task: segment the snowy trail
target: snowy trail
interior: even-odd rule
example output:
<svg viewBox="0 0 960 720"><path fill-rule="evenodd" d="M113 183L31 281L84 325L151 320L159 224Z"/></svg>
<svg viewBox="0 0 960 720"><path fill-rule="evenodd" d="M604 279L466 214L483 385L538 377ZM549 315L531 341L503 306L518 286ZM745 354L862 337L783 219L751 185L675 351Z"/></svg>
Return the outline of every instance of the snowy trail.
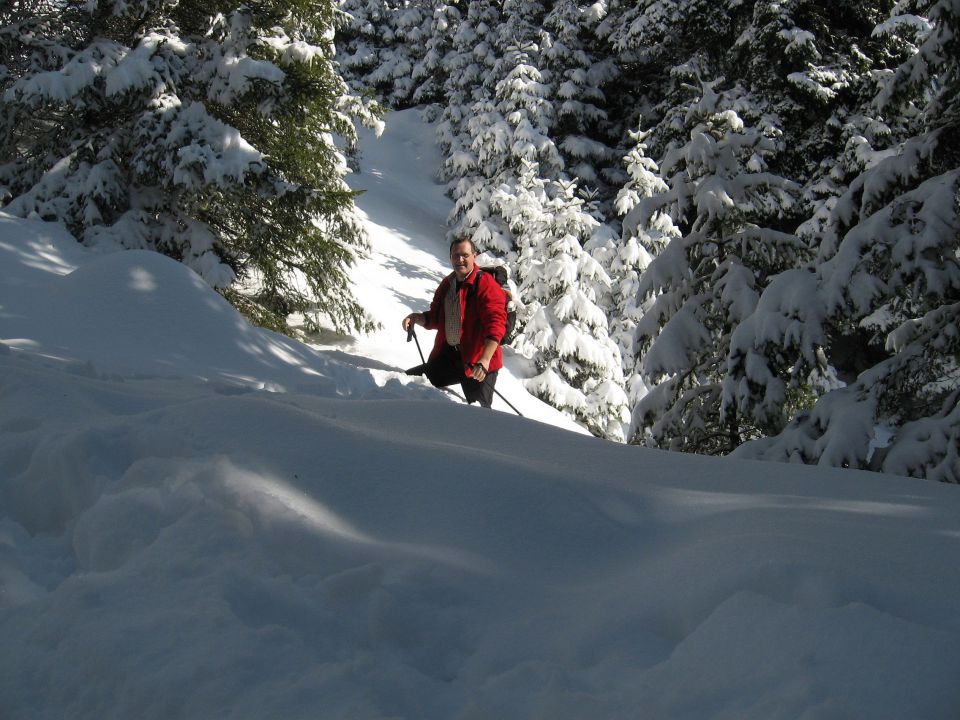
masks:
<svg viewBox="0 0 960 720"><path fill-rule="evenodd" d="M381 330L353 338L337 338L315 346L344 361L371 367L370 359L382 363L381 368L406 368L421 363L414 343L407 343L399 321L410 312L426 309L439 282L449 271L445 220L453 205L435 179L441 160L434 139L432 126L424 125L415 109L389 114L384 135L379 139L367 131L361 137L360 172L348 178L353 188L364 191L356 203L364 217L372 252L350 271L356 294L373 318L381 324ZM529 363L505 347L505 367L498 377L497 390L527 418L582 433L588 432L570 418L528 394L520 380L533 374ZM418 340L423 353L428 354L433 342L434 332L418 328ZM499 398L494 398L493 409L513 414L512 410ZM447 393L442 398L458 402ZM392 374L385 376L407 381ZM425 380L414 380L419 384L427 384Z"/></svg>

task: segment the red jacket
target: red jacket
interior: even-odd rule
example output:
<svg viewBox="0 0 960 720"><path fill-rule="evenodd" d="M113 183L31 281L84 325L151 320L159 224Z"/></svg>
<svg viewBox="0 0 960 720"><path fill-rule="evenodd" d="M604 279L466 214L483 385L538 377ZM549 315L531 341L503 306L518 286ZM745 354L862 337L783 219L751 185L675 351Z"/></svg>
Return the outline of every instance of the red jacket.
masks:
<svg viewBox="0 0 960 720"><path fill-rule="evenodd" d="M477 286L477 266L474 270L462 284L459 290L461 314L462 318L460 348L464 362L472 365L480 360L486 339L492 339L500 343L506 330L506 294L491 273L481 272ZM427 328L437 330L434 346L429 358L434 358L446 344L444 302L446 295L455 277L452 272L440 284L435 293L429 310L424 314ZM502 351L498 345L487 370L494 372L502 367Z"/></svg>

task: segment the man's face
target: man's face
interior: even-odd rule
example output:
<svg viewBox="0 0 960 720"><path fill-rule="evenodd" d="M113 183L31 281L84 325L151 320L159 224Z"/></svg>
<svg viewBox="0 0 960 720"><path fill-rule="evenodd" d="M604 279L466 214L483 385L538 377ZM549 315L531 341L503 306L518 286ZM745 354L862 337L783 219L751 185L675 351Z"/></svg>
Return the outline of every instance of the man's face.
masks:
<svg viewBox="0 0 960 720"><path fill-rule="evenodd" d="M473 272L476 256L471 247L470 242L461 242L452 246L450 253L451 265L458 280L464 280Z"/></svg>

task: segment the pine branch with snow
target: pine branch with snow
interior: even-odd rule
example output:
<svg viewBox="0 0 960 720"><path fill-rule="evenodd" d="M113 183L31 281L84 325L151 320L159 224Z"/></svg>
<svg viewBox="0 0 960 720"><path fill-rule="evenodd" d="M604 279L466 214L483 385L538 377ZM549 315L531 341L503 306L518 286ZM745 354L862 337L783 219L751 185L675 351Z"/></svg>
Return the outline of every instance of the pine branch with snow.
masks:
<svg viewBox="0 0 960 720"><path fill-rule="evenodd" d="M960 475L956 452L958 377L957 304L960 299L960 154L957 138L958 101L956 67L941 51L956 44L955 31L960 21L960 4L949 2L916 3L928 17L896 15L876 29L878 34L904 33L919 44L915 52L889 74L887 83L876 96L877 106L888 111L900 107L903 120L896 129L902 136L891 152L879 155L850 185L849 190L838 198L825 222L825 240L820 248L817 269L818 320L811 323L810 331L820 334L829 365L842 371L847 386L826 393L780 435L743 447L746 456L868 468L957 482Z"/></svg>
<svg viewBox="0 0 960 720"><path fill-rule="evenodd" d="M338 10L348 17L338 29L335 37L337 50L336 59L344 77L356 94L375 92L379 101L393 108L403 108L411 104L417 91L415 66L422 61L427 42L433 37L432 8L427 4L370 0L339 0Z"/></svg>
<svg viewBox="0 0 960 720"><path fill-rule="evenodd" d="M582 193L589 192L598 197L598 215L610 216L610 205L616 188L624 184L626 178L619 163L619 129L608 111L611 104L607 95L617 95L621 72L595 31L605 14L600 4L584 7L574 0L563 0L554 4L545 17L541 55L543 72L556 90L553 115L555 119L550 134L563 157L567 175L577 181Z"/></svg>
<svg viewBox="0 0 960 720"><path fill-rule="evenodd" d="M632 236L666 239L639 279L638 299L648 304L636 327L642 377L652 389L634 409L634 439L664 447L711 453L729 451L760 431L753 418L740 412L739 406L724 402L722 389L728 370L726 359L734 332L756 309L760 292L771 276L795 264L803 253L803 243L793 234L775 229L796 214L797 185L769 171L767 166L781 149L779 130L738 87L718 92L716 82L703 82L701 95L688 107L689 142L668 152L659 171L667 176L666 185L654 183L650 197L621 199L632 206L623 224ZM669 223L669 235L661 235L662 218L695 218L685 233ZM654 166L642 164L637 176L644 179Z"/></svg>
<svg viewBox="0 0 960 720"><path fill-rule="evenodd" d="M19 61L4 78L0 171L8 213L63 221L79 240L93 246L148 248L177 257L230 297L241 291L281 328L290 312L316 311L337 328L365 326L365 314L346 289L345 268L365 245L344 178L348 168L333 136L354 140L353 116L375 121L349 93L331 64L334 9L330 3L278 1L212 11L202 3L72 2L38 11L14 10L3 16L4 45Z"/></svg>
<svg viewBox="0 0 960 720"><path fill-rule="evenodd" d="M518 247L519 289L523 304L520 318L523 329L513 344L517 351L534 360L539 374L525 383L529 391L550 404L574 416L598 436L623 441L628 402L624 387L620 351L610 334L605 308L609 306L610 277L600 263L584 247L601 225L583 209L583 200L576 196L576 185L557 181L546 186L537 176L535 166L526 164L525 182L514 189L502 188L494 200L498 208L522 219L514 227Z"/></svg>

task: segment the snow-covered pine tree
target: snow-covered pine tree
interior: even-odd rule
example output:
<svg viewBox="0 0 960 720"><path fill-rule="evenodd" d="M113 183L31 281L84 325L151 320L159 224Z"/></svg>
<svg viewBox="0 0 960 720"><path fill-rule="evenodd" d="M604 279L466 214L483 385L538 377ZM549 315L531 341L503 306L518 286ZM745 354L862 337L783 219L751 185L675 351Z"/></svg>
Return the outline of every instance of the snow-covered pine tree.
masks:
<svg viewBox="0 0 960 720"><path fill-rule="evenodd" d="M673 83L672 70L689 64L695 57L719 58L727 52L737 35L733 30L739 18L748 13L753 2L704 0L611 0L607 14L596 31L616 53L615 60L622 70L618 90L622 98L619 113L630 128L639 126L639 114L653 116L652 105L671 100L673 93L668 92Z"/></svg>
<svg viewBox="0 0 960 720"><path fill-rule="evenodd" d="M721 403L727 353L733 331L754 309L760 292L771 276L793 265L800 250L800 241L792 233L781 230L795 210L796 186L767 167L782 149L776 118L765 115L762 106L736 86L719 92L719 81L702 82L700 97L688 108L689 142L669 148L660 167L670 190L640 200L624 219L624 230L629 235L663 231L662 213L673 219L683 233L670 239L640 277L640 298L651 301L637 327L643 374L651 389L634 410L634 439L667 448L708 453L728 452L759 431L748 418Z"/></svg>
<svg viewBox="0 0 960 720"><path fill-rule="evenodd" d="M446 30L452 38L452 46L444 58L446 77L444 88L448 110L468 112L470 103L483 97L481 90L495 61L496 29L501 21L499 4L490 0L478 0L467 4L466 11L461 13L460 22ZM460 117L454 115L455 130L459 128Z"/></svg>
<svg viewBox="0 0 960 720"><path fill-rule="evenodd" d="M955 60L960 54L960 4L957 0L927 0L897 5L897 14L877 28L878 35L892 35L905 46L915 41L915 51L893 71L877 98L878 111L905 119L905 136L892 152L878 154L837 203L829 217L815 278L802 279L822 300L812 310L811 328L830 338L827 350L831 363L842 357L850 378L849 385L824 394L809 413L803 413L779 436L743 446L742 456L867 468L960 483L960 195L960 71ZM866 336L868 345L838 342Z"/></svg>
<svg viewBox="0 0 960 720"><path fill-rule="evenodd" d="M427 40L430 36L432 8L426 3L397 0L339 0L339 9L350 19L338 29L335 37L337 52L336 59L352 88L358 93L374 91L378 100L393 108L402 108L410 105L416 89L413 68L421 61Z"/></svg>
<svg viewBox="0 0 960 720"><path fill-rule="evenodd" d="M481 248L511 260L519 279L519 298L526 311L519 314L521 323L530 322L530 329L513 344L532 359L542 374L530 382L531 391L574 416L600 436L623 439L623 416L626 405L618 350L609 337L603 306L609 295L609 279L601 266L582 247L599 224L576 195L577 184L563 177L563 160L550 134L555 117L550 99L552 87L541 70L544 10L538 2L504 2L504 21L500 24L496 39L499 54L463 124L470 142L468 156L476 173L462 176L454 187L455 208L451 224L456 233L471 236Z"/></svg>
<svg viewBox="0 0 960 720"><path fill-rule="evenodd" d="M724 391L724 405L751 419L765 433L777 434L796 411L811 405L817 396L837 383L822 349L828 342L817 320L823 314L814 306L808 270L824 234L825 222L839 197L856 175L863 170L870 152L867 147L888 141L890 129L866 108L875 89L875 71L882 68L872 57L886 58L891 49L872 36L873 24L881 16L876 3L831 5L801 0L790 3L756 3L750 24L738 37L730 58L744 68L742 75L777 113L787 141L777 167L803 185L804 215L809 219L796 230L808 250L797 259L802 261L784 277L772 280L754 314L739 325L732 340Z"/></svg>
<svg viewBox="0 0 960 720"><path fill-rule="evenodd" d="M519 290L523 303L519 314L523 330L513 342L514 349L532 359L539 373L524 383L530 392L582 422L595 435L623 442L624 428L629 416L618 347L610 337L605 308L609 303L610 279L600 264L582 247L601 226L583 207L583 200L577 197L575 184L568 181L543 182L534 163L524 162L517 182L502 186L492 197L493 210L515 219L513 226L519 251L516 266L519 270Z"/></svg>
<svg viewBox="0 0 960 720"><path fill-rule="evenodd" d="M355 91L363 91L367 86L376 88L375 84L367 80L367 76L380 67L382 60L381 47L386 44L385 36L392 36L392 30L390 26L392 6L382 0L338 0L338 9L345 17L336 32L336 61L345 80ZM387 96L393 93L393 86L385 88Z"/></svg>
<svg viewBox="0 0 960 720"><path fill-rule="evenodd" d="M415 63L412 73L414 84L413 102L425 106L429 120L438 117L446 103L445 87L449 79L448 59L453 50L453 38L462 20L463 14L457 3L432 2L432 12L425 40L424 53Z"/></svg>
<svg viewBox="0 0 960 720"><path fill-rule="evenodd" d="M576 180L581 192L596 198L598 215L609 217L614 193L627 179L620 164L621 153L617 147L623 138L619 136L620 129L607 112L607 90L616 92L615 83L619 76L619 68L603 51L603 44L594 31L603 16L603 5L598 3L582 8L576 0L561 0L555 3L543 21L545 29L542 53L543 71L556 89L555 118L549 134L563 157L568 177Z"/></svg>
<svg viewBox="0 0 960 720"><path fill-rule="evenodd" d="M504 144L505 131L492 102L492 90L486 82L496 61L496 29L500 23L500 15L494 3L484 0L470 3L465 17L453 33L453 49L445 56L448 73L445 89L446 104L437 127L438 142L446 160L440 171L440 179L448 182L455 205L448 222L452 229L451 235L472 237L481 250L494 249L497 254L507 254L512 248L509 232L501 223L485 222L490 194L493 188L483 165L490 152L487 148L488 141ZM483 127L492 126L492 130L477 138Z"/></svg>
<svg viewBox="0 0 960 720"><path fill-rule="evenodd" d="M490 24L482 23L492 44L486 57L492 62L480 85L473 86L473 102L457 111L452 104L444 118L452 121L440 127L442 133L456 126L456 133L446 165L447 174L452 180L452 194L456 204L449 220L453 234L471 236L480 248L508 258L514 253L514 242L509 229L512 220L498 215L491 206L490 196L497 187L514 182L524 161L535 165L546 178L556 178L562 167L562 160L548 133L553 115L549 98L551 90L537 67L539 28L537 22L543 15L538 3L504 3L505 20L498 24L496 33L489 32ZM513 44L518 37L521 44Z"/></svg>
<svg viewBox="0 0 960 720"><path fill-rule="evenodd" d="M793 180L803 188L803 207L795 207L789 220L774 221L772 227L789 233L807 212L813 217L796 231L804 242L793 246L793 265L810 256L820 238L823 218L865 163L864 138L880 143L889 130L875 113L864 112L863 100L869 91L868 74L877 68L872 56L892 52L889 46L869 36L884 2L825 4L808 0L779 3L705 3L698 0L655 0L634 4L612 4L607 21L610 42L621 52L617 60L627 69L624 75L638 79L629 89L644 116L642 126L651 129L646 144L653 148L653 157L666 159L672 150L687 143L681 132L689 127L684 90L696 77L727 76L729 87L740 84L744 94L769 117L781 135L776 156L763 159L772 174ZM778 343L760 343L748 359L753 375L745 379L746 355L741 346L728 358L725 406L749 417L759 431L776 432L789 416L790 407L813 401L813 382L826 382L826 376L810 376L811 366L791 365ZM740 343L758 322L742 322L735 335ZM669 219L686 234L693 219L674 215ZM793 372L793 388L773 387L777 382L789 380ZM813 351L813 370L822 367ZM775 378L769 387L759 380ZM782 267L791 268L791 262L785 258Z"/></svg>
<svg viewBox="0 0 960 720"><path fill-rule="evenodd" d="M603 107L609 117L603 132L612 138L619 137L618 147L626 172L617 192L604 207L607 223L615 224L614 217L627 215L641 199L665 193L668 189L659 172L657 161L672 144L681 145L688 141L686 115L690 100L690 86L698 76L711 73L704 69L708 55L719 56L729 48L730 17L721 3L706 3L695 0L647 0L638 3L613 0L606 5L606 13L596 26L589 25L606 52L597 58L616 67L618 74ZM608 310L612 335L620 347L631 409L650 391L642 372L642 358L637 355L636 325L655 298L638 296L641 273L670 240L679 236L692 218L672 218L669 203L661 209L653 211L645 224L625 227L605 240L602 258L613 282L613 306ZM647 128L646 132L634 133L636 127ZM591 245L595 255L600 249Z"/></svg>
<svg viewBox="0 0 960 720"><path fill-rule="evenodd" d="M649 391L642 374L642 364L636 352L637 325L654 298L643 299L640 292L640 277L650 263L671 241L680 237L681 233L669 215L662 211L655 211L647 221L622 237L615 235L597 233L587 247L609 271L612 279L612 303L608 313L612 336L620 350L630 408L634 408ZM670 189L660 174L658 164L648 156L647 132L630 133L635 145L623 160L630 180L618 193L615 206L619 215L626 216L645 198L667 193Z"/></svg>
<svg viewBox="0 0 960 720"><path fill-rule="evenodd" d="M197 0L166 2L151 0L68 0L5 5L0 12L0 40L5 58L0 135L0 183L7 213L63 221L82 242L158 250L181 260L260 320L283 328L289 313L318 307L327 321L340 328L364 326L368 319L347 290L345 269L365 243L353 209L352 194L344 183L345 162L332 137L354 138L351 116L365 111L350 95L331 63L335 7L328 1L277 0L212 7Z"/></svg>

